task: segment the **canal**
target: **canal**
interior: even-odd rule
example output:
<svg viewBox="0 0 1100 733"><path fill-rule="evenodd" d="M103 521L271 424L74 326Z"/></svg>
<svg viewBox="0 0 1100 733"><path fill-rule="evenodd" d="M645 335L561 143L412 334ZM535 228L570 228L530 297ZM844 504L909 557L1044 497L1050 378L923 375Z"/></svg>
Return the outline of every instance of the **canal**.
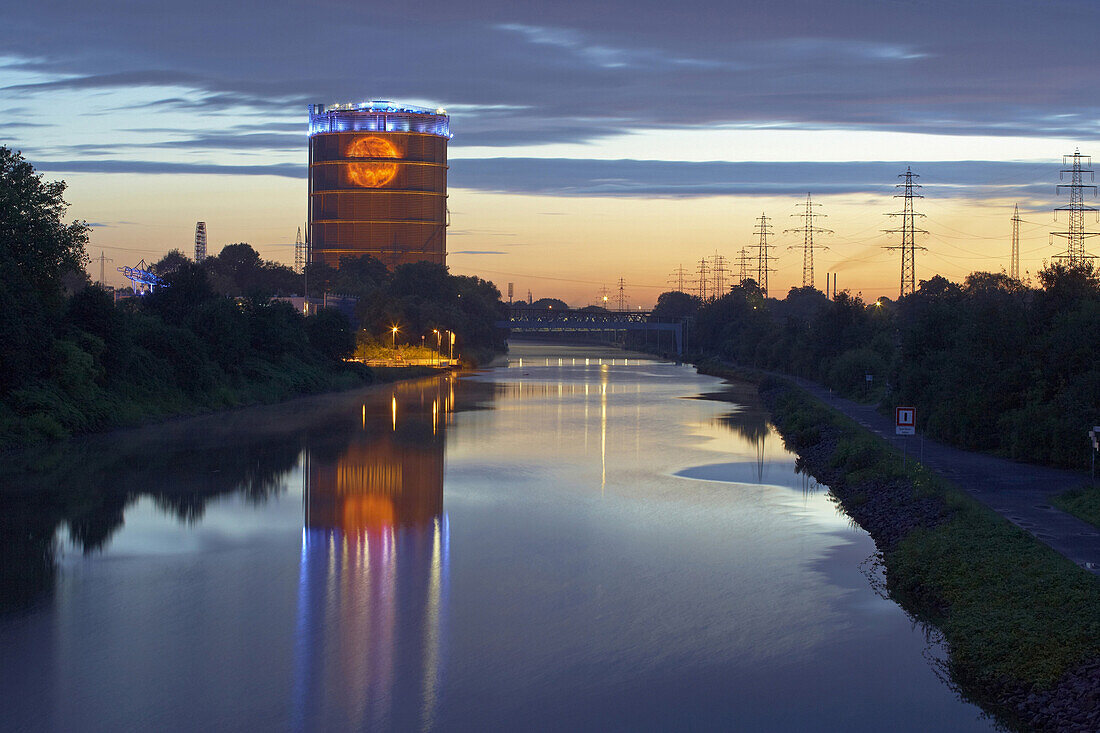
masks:
<svg viewBox="0 0 1100 733"><path fill-rule="evenodd" d="M506 366L456 378L431 379L247 410L77 441L37 458L38 472L5 476L0 508L4 537L0 621L0 692L4 730L606 730L972 731L994 727L940 679L941 648L881 592L874 543L832 503L827 489L801 473L748 386L730 386L683 366L574 347L516 344Z"/></svg>

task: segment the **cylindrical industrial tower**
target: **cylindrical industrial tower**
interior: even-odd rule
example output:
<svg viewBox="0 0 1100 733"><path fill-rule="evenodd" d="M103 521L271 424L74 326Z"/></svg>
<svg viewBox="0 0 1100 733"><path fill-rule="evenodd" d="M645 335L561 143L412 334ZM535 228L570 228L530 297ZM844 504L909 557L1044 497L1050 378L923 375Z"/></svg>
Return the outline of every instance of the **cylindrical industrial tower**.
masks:
<svg viewBox="0 0 1100 733"><path fill-rule="evenodd" d="M309 190L307 244L310 262L322 262L337 268L341 258L373 255L391 268L401 264L422 261L446 264L447 188L447 144L450 138L449 118L443 109L433 110L379 100L357 104L311 105L309 136Z"/></svg>

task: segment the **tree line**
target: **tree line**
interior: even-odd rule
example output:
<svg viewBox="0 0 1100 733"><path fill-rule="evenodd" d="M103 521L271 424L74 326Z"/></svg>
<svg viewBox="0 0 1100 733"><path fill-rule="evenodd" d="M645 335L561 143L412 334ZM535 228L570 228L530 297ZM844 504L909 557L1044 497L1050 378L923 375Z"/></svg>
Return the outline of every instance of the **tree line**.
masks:
<svg viewBox="0 0 1100 733"><path fill-rule="evenodd" d="M65 222L64 182L46 182L19 153L0 145L0 449L160 417L284 399L293 395L362 384L375 378L370 368L343 360L355 350L357 335L344 315L335 309L320 309L306 316L275 296L299 295L304 278L281 264L263 261L251 246L239 242L228 247L199 264L174 251L151 266L167 283L147 295L116 301L111 292L90 283L85 271L89 230L86 222ZM481 358L504 349L504 336L493 326L505 313L497 289L482 279L450 275L444 267L421 262L389 271L378 261L362 257L337 270L317 264L309 270L317 293L336 291L360 298L356 314L370 339L398 324L408 330L443 328L457 332L467 354Z"/></svg>
<svg viewBox="0 0 1100 733"><path fill-rule="evenodd" d="M1074 468L1087 468L1090 449L1087 431L1100 422L1100 275L1094 265L1071 266L1055 262L1038 273L1037 283L1023 282L1001 273L974 272L957 284L939 276L921 282L917 291L894 302L885 298L869 303L845 290L830 300L814 288L793 288L783 300L766 297L751 279L717 299L706 301L679 291L661 294L654 315L690 319L689 343L699 358L712 357L755 368L780 371L818 381L840 393L859 400L877 402L885 412L899 405L916 406L918 431L964 448L995 453L1020 460Z"/></svg>

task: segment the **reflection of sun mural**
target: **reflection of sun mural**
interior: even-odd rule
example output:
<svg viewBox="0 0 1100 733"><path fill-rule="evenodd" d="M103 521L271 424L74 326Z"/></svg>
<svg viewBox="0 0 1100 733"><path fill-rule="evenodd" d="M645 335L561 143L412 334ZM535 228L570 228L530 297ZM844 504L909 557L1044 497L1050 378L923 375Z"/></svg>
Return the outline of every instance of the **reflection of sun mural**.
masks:
<svg viewBox="0 0 1100 733"><path fill-rule="evenodd" d="M348 178L351 183L358 186L372 188L383 187L391 182L397 171L397 164L386 162L352 162L347 165ZM348 146L345 156L355 158L399 158L398 152L390 141L376 136L359 137Z"/></svg>

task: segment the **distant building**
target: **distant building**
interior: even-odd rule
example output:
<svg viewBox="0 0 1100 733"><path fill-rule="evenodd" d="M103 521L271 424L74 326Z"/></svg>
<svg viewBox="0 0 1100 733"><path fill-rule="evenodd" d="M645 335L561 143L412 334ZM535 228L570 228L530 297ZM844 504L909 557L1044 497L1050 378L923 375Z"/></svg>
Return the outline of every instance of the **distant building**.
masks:
<svg viewBox="0 0 1100 733"><path fill-rule="evenodd" d="M447 143L451 137L448 117L443 109L433 110L377 100L358 104L311 105L309 109L309 160L307 244L309 260L338 267L341 257L373 255L391 268L407 263L425 261L446 265L447 187Z"/></svg>

